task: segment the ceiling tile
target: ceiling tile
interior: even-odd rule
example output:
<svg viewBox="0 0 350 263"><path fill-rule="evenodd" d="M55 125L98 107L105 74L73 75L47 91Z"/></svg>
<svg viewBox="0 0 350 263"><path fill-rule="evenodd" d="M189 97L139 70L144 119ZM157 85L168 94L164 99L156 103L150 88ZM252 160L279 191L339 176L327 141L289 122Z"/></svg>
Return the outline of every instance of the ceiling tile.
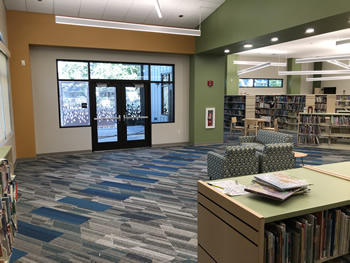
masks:
<svg viewBox="0 0 350 263"><path fill-rule="evenodd" d="M47 0L39 2L38 0L26 0L27 10L27 11L31 12L42 13L46 13L53 14L53 0Z"/></svg>
<svg viewBox="0 0 350 263"><path fill-rule="evenodd" d="M112 20L122 22L124 21L125 16L128 12L130 7L131 7L132 1L118 0L114 0L108 2L102 18L102 19L107 20Z"/></svg>
<svg viewBox="0 0 350 263"><path fill-rule="evenodd" d="M153 9L155 9L153 2L154 1L136 0L135 0L131 6L124 19L125 22L138 23L144 23L150 14Z"/></svg>
<svg viewBox="0 0 350 263"><path fill-rule="evenodd" d="M27 11L25 0L5 0L4 3L7 10L14 10L23 11Z"/></svg>
<svg viewBox="0 0 350 263"><path fill-rule="evenodd" d="M97 0L99 1L93 0L82 0L81 5L80 11L79 13L79 17L89 18L94 19L102 19L105 11L108 0Z"/></svg>
<svg viewBox="0 0 350 263"><path fill-rule="evenodd" d="M77 17L79 14L81 0L55 0L54 3L54 13L58 15L70 16Z"/></svg>

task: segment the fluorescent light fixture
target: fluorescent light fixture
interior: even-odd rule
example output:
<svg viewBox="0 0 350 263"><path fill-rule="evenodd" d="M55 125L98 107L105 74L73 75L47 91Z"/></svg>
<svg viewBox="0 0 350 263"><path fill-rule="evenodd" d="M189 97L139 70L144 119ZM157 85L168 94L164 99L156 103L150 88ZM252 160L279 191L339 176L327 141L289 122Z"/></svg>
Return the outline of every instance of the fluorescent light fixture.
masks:
<svg viewBox="0 0 350 263"><path fill-rule="evenodd" d="M346 64L336 60L328 60L327 62L341 67L343 68L350 69L350 65Z"/></svg>
<svg viewBox="0 0 350 263"><path fill-rule="evenodd" d="M343 39L345 40L340 40L336 41L336 45L338 46L341 45L350 44L350 39Z"/></svg>
<svg viewBox="0 0 350 263"><path fill-rule="evenodd" d="M224 51L225 53L229 53L231 51L229 49L225 49Z"/></svg>
<svg viewBox="0 0 350 263"><path fill-rule="evenodd" d="M138 24L127 23L110 21L89 19L79 18L60 16L56 16L56 23L59 24L71 25L93 27L104 28L125 30L140 31L147 32L160 33L181 35L194 36L200 36L202 31L194 29L179 28L159 26Z"/></svg>
<svg viewBox="0 0 350 263"><path fill-rule="evenodd" d="M350 59L350 55L345 55L341 56L337 55L339 56L334 56L320 57L306 58L296 59L295 62L298 63L306 63L319 62L333 60L348 60Z"/></svg>
<svg viewBox="0 0 350 263"><path fill-rule="evenodd" d="M274 37L270 39L272 40L270 41L274 42L278 41L278 38L276 37Z"/></svg>
<svg viewBox="0 0 350 263"><path fill-rule="evenodd" d="M159 0L154 0L155 8L157 12L159 18L162 18L162 15L159 3Z"/></svg>
<svg viewBox="0 0 350 263"><path fill-rule="evenodd" d="M244 47L245 48L252 48L253 46L254 45L247 43L249 44L245 44Z"/></svg>
<svg viewBox="0 0 350 263"><path fill-rule="evenodd" d="M310 78L306 78L306 81L324 81L339 80L346 80L350 79L350 76L338 76L334 77L326 77Z"/></svg>
<svg viewBox="0 0 350 263"><path fill-rule="evenodd" d="M309 28L304 32L308 34L314 33L314 28Z"/></svg>
<svg viewBox="0 0 350 263"><path fill-rule="evenodd" d="M313 71L280 71L279 70L278 75L311 75L334 74L350 74L350 70L317 70Z"/></svg>
<svg viewBox="0 0 350 263"><path fill-rule="evenodd" d="M271 65L271 62L267 62L263 63L260 63L260 65L255 66L248 68L242 70L237 72L238 75L240 75L250 72L260 69L267 67Z"/></svg>
<svg viewBox="0 0 350 263"><path fill-rule="evenodd" d="M260 65L265 62L251 61L241 61L235 60L234 59L233 64L244 65ZM270 66L285 67L288 65L286 63L274 62L269 62L271 63Z"/></svg>

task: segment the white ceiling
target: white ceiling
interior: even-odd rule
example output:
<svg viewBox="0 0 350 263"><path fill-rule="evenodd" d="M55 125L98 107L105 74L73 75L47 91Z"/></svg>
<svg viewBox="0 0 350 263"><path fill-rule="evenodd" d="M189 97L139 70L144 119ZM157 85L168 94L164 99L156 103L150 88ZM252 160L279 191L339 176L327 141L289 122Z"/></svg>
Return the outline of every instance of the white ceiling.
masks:
<svg viewBox="0 0 350 263"><path fill-rule="evenodd" d="M342 55L350 53L350 44L336 46L336 41L346 39L350 39L350 28L342 30L320 35L310 37L284 43L272 45L264 48L254 49L238 53L238 54L248 56L264 56L262 57L274 56L282 59L285 58L299 58L308 57L323 56Z"/></svg>
<svg viewBox="0 0 350 263"><path fill-rule="evenodd" d="M226 0L159 0L163 18L159 18L156 12L154 2L157 0L40 0L4 0L5 5L7 10L13 10L52 14L68 16L124 22L156 25L177 27L190 28L194 29L221 5ZM183 15L182 19L178 15Z"/></svg>

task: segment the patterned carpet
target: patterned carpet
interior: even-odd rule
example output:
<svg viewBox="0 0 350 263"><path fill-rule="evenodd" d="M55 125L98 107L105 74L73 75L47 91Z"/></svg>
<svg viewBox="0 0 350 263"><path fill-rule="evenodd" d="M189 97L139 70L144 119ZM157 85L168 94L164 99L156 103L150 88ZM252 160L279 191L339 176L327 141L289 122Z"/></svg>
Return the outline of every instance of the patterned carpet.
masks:
<svg viewBox="0 0 350 263"><path fill-rule="evenodd" d="M238 144L238 133L233 136L226 135L225 143L220 145L130 149L106 152L48 156L39 158L35 161L18 162L15 172L19 186L20 198L18 205L19 231L16 237L14 251L10 262L33 262L37 263L66 262L196 262L197 254L197 231L196 182L201 179L206 181L206 160L207 152L212 150L223 152L226 146ZM350 161L350 151L328 150L312 147L296 147L294 150L308 153L303 163L315 165L346 161ZM300 167L300 159L296 163Z"/></svg>

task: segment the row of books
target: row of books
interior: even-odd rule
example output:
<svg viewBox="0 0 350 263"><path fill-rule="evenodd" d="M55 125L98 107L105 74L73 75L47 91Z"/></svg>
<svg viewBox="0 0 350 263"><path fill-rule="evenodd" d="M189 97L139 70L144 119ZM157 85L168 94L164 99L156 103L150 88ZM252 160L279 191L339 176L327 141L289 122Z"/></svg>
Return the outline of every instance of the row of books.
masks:
<svg viewBox="0 0 350 263"><path fill-rule="evenodd" d="M350 116L333 116L332 115L331 120L332 125L339 126L350 126Z"/></svg>
<svg viewBox="0 0 350 263"><path fill-rule="evenodd" d="M326 111L327 105L325 104L315 104L315 110L322 110Z"/></svg>
<svg viewBox="0 0 350 263"><path fill-rule="evenodd" d="M274 111L275 110L265 109L256 109L256 114L269 115L269 116L273 115Z"/></svg>
<svg viewBox="0 0 350 263"><path fill-rule="evenodd" d="M231 109L236 109L245 110L245 105L243 104L238 104L224 103L224 108Z"/></svg>
<svg viewBox="0 0 350 263"><path fill-rule="evenodd" d="M223 102L228 102L245 103L246 99L245 101L245 96L225 96L225 101Z"/></svg>
<svg viewBox="0 0 350 263"><path fill-rule="evenodd" d="M256 102L272 103L275 101L275 97L273 96L266 95L266 96L257 95L256 98Z"/></svg>
<svg viewBox="0 0 350 263"><path fill-rule="evenodd" d="M312 134L317 135L321 134L321 127L318 125L300 125L299 128L299 133L304 134Z"/></svg>
<svg viewBox="0 0 350 263"><path fill-rule="evenodd" d="M319 260L323 260L332 257L336 257L348 254L350 251L350 207L341 207L343 208L327 210L290 219L282 221L266 224L265 231L265 257L266 263L279 263L300 262L311 263Z"/></svg>
<svg viewBox="0 0 350 263"><path fill-rule="evenodd" d="M337 95L336 98L336 100L350 100L350 96L348 95Z"/></svg>
<svg viewBox="0 0 350 263"><path fill-rule="evenodd" d="M322 117L321 116L313 115L300 115L300 122L304 124L310 124L308 123L317 124L321 123L322 119Z"/></svg>
<svg viewBox="0 0 350 263"><path fill-rule="evenodd" d="M270 109L272 105L269 103L259 102L257 103L256 104L256 108L261 108Z"/></svg>
<svg viewBox="0 0 350 263"><path fill-rule="evenodd" d="M298 139L298 144L303 144L318 145L320 144L320 140L318 135L308 134L299 134Z"/></svg>
<svg viewBox="0 0 350 263"><path fill-rule="evenodd" d="M241 116L245 116L245 111L239 110L224 110L224 114L229 115Z"/></svg>
<svg viewBox="0 0 350 263"><path fill-rule="evenodd" d="M315 103L317 104L321 103L326 104L327 102L327 95L325 96L315 96Z"/></svg>

